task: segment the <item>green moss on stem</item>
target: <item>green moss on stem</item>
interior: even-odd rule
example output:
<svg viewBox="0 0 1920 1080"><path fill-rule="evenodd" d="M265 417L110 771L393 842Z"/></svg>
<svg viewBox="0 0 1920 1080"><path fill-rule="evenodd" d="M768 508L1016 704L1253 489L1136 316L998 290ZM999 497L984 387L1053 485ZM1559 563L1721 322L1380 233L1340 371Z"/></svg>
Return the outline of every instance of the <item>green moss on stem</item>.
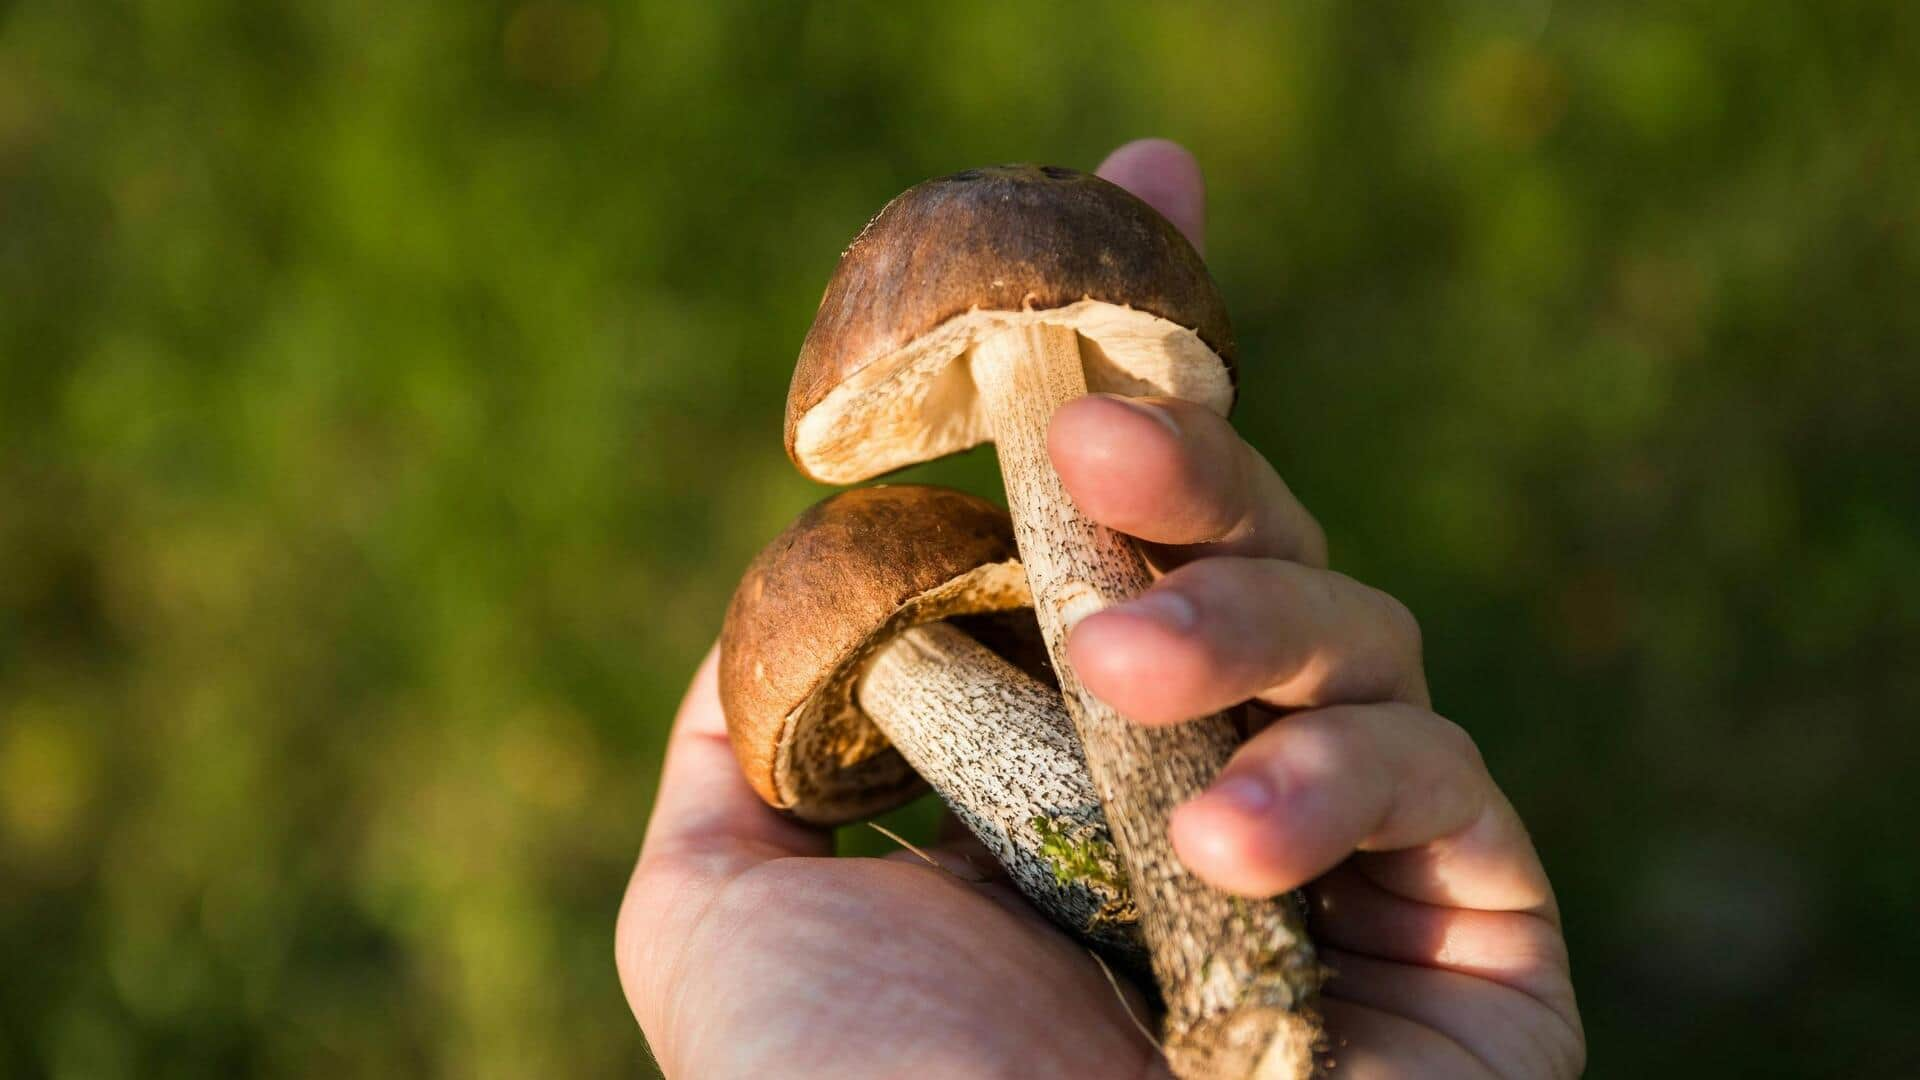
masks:
<svg viewBox="0 0 1920 1080"><path fill-rule="evenodd" d="M1029 823L1041 840L1038 850L1061 886L1079 885L1086 888L1101 900L1101 907L1090 919L1086 928L1089 932L1106 925L1136 923L1138 915L1118 854L1104 826L1097 823L1064 820L1038 814Z"/></svg>

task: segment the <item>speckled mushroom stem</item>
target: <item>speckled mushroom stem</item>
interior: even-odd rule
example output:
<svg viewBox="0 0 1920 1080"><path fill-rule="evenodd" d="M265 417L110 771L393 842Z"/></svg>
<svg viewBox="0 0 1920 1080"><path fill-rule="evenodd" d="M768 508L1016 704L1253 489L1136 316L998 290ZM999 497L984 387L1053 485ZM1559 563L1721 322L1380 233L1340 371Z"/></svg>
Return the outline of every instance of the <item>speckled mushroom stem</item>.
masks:
<svg viewBox="0 0 1920 1080"><path fill-rule="evenodd" d="M1136 971L1146 967L1131 894L1060 696L949 623L939 622L908 629L887 643L869 662L856 689L860 705L901 754L995 856L1021 891L1052 920Z"/></svg>
<svg viewBox="0 0 1920 1080"><path fill-rule="evenodd" d="M990 416L1018 544L1040 624L1094 783L1141 911L1141 924L1167 1010L1165 1045L1170 1065L1181 1078L1304 1077L1313 1075L1320 1030L1314 1004L1323 975L1299 912L1288 898L1251 902L1211 888L1185 870L1172 850L1167 830L1172 810L1205 788L1240 742L1233 720L1220 714L1169 727L1134 726L1082 688L1066 656L1067 632L1080 618L1146 590L1152 574L1132 542L1079 514L1047 457L1047 426L1056 407L1087 392L1077 333L1072 328L1038 323L1003 331L976 344L971 360L975 382Z"/></svg>

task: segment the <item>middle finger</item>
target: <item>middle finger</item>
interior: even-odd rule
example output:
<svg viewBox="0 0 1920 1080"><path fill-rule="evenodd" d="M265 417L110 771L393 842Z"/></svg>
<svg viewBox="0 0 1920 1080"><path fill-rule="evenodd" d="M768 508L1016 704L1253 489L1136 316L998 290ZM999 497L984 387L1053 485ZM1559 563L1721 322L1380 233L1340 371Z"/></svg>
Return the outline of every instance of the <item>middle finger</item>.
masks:
<svg viewBox="0 0 1920 1080"><path fill-rule="evenodd" d="M1386 594L1340 574L1275 559L1213 558L1190 563L1168 574L1141 596L1085 618L1071 631L1068 654L1085 687L1133 721L1160 724L1181 722L1253 699L1284 709L1397 701L1415 705L1428 704L1418 625L1404 606Z"/></svg>

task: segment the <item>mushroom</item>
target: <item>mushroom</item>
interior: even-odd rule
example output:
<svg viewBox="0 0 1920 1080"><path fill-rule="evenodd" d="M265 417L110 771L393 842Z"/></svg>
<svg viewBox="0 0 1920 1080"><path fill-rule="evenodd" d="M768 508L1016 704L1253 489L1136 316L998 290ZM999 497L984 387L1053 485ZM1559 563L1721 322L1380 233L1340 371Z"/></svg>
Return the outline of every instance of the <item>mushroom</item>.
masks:
<svg viewBox="0 0 1920 1080"><path fill-rule="evenodd" d="M972 170L922 183L889 202L844 251L803 345L790 389L786 418L788 454L805 475L843 485L991 440L996 443L1018 546L1053 667L1141 912L1142 927L1167 1009L1168 1059L1180 1076L1309 1076L1320 1032L1313 1006L1323 977L1297 907L1287 898L1251 902L1213 889L1184 870L1166 833L1171 811L1209 783L1240 742L1238 725L1225 713L1162 729L1132 725L1080 686L1065 655L1066 633L1079 618L1147 589L1152 572L1132 542L1079 514L1046 456L1047 426L1056 407L1090 391L1180 397L1226 414L1235 396L1233 339L1223 303L1198 254L1172 225L1132 194L1097 177L1058 167L1008 166Z"/></svg>
<svg viewBox="0 0 1920 1080"><path fill-rule="evenodd" d="M929 783L1003 865L1012 881L1049 917L1133 970L1146 970L1131 899L1059 693L946 619L965 619L1023 663L1042 667L1007 513L978 498L948 489L908 485L857 489L829 498L805 512L756 557L734 594L721 635L720 692L733 744L753 787L768 803L810 823L835 826L903 805Z"/></svg>

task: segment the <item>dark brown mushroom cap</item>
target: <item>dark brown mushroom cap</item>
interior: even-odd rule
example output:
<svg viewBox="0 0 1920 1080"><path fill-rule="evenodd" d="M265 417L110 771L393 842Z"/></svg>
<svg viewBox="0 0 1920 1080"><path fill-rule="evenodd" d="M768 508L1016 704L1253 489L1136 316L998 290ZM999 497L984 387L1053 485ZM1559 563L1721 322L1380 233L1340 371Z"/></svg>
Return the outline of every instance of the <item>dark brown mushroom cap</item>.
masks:
<svg viewBox="0 0 1920 1080"><path fill-rule="evenodd" d="M889 202L843 253L802 349L789 392L786 429L787 451L804 473L827 482L851 482L970 446L989 437L982 419L972 415L971 378L958 360L981 335L1028 320L1070 323L1081 333L1090 390L1137 394L1166 394L1203 402L1224 413L1233 400L1234 344L1225 306L1198 253L1171 223L1134 195L1096 176L1054 166L1015 165L972 170L924 182Z"/></svg>
<svg viewBox="0 0 1920 1080"><path fill-rule="evenodd" d="M905 484L859 489L836 494L807 510L755 558L733 596L721 635L719 690L734 748L752 786L768 803L816 824L837 824L889 810L918 794L922 782L860 709L853 691L866 659L895 634L911 626L947 617L1031 607L1007 513L991 503L954 490Z"/></svg>

